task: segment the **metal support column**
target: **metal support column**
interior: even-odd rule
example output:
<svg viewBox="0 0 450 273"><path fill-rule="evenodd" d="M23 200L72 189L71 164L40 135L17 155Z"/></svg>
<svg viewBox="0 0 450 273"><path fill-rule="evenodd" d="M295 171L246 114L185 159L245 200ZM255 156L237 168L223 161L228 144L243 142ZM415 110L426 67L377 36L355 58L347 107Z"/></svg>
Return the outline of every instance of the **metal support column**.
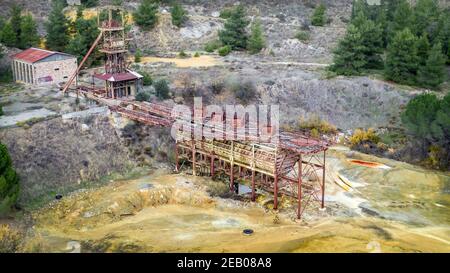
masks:
<svg viewBox="0 0 450 273"><path fill-rule="evenodd" d="M256 198L254 197L256 197L255 194L256 196L255 191L255 171L253 168L252 173L251 183L252 185L252 195L251 200L254 202Z"/></svg>
<svg viewBox="0 0 450 273"><path fill-rule="evenodd" d="M326 151L324 151L323 163L322 182L322 193L321 208L324 209L325 205L324 201L325 197L325 175L326 169L325 165L326 155Z"/></svg>
<svg viewBox="0 0 450 273"><path fill-rule="evenodd" d="M301 208L302 194L302 157L300 154L300 159L298 162L298 197L297 195L298 201L298 210L297 215L299 220L301 217L301 212L302 206Z"/></svg>
<svg viewBox="0 0 450 273"><path fill-rule="evenodd" d="M214 152L211 156L210 161L210 169L211 177L214 177L215 172L214 167Z"/></svg>
<svg viewBox="0 0 450 273"><path fill-rule="evenodd" d="M233 193L234 189L235 191L234 186L234 165L232 162L230 165L230 189Z"/></svg>
<svg viewBox="0 0 450 273"><path fill-rule="evenodd" d="M179 172L179 162L178 147L178 142L176 142L175 145L175 154L176 168L176 172Z"/></svg>
<svg viewBox="0 0 450 273"><path fill-rule="evenodd" d="M277 210L278 206L278 176L277 171L275 171L274 178L274 210Z"/></svg>
<svg viewBox="0 0 450 273"><path fill-rule="evenodd" d="M195 143L193 139L192 144L192 163L193 175L195 176L197 175L196 168L196 156Z"/></svg>

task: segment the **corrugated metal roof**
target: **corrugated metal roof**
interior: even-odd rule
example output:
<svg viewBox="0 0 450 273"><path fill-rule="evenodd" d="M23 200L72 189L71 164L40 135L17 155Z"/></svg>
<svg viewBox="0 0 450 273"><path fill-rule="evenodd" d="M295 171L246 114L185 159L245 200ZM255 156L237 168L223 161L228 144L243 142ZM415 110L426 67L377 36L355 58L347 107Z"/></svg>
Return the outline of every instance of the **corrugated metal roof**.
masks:
<svg viewBox="0 0 450 273"><path fill-rule="evenodd" d="M50 51L38 48L29 48L12 56L13 59L17 59L26 62L30 63L34 63L46 58L55 54L61 54L70 56L67 54L58 52Z"/></svg>
<svg viewBox="0 0 450 273"><path fill-rule="evenodd" d="M93 76L99 79L112 82L121 81L126 81L139 79L140 77L136 75L133 73L127 72L129 73L124 73L112 74L108 73L102 74L96 74Z"/></svg>

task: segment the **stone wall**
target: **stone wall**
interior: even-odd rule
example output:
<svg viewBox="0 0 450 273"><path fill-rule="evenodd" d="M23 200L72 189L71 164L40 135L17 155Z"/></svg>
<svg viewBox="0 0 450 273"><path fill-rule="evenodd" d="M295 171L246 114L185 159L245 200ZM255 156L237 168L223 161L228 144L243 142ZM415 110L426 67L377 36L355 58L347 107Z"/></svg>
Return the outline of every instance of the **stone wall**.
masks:
<svg viewBox="0 0 450 273"><path fill-rule="evenodd" d="M67 58L69 59L46 62L38 62L33 65L35 73L35 84L45 84L45 82L40 81L39 78L44 78L51 75L53 81L48 83L55 83L66 82L70 77L77 69L77 62L76 58Z"/></svg>

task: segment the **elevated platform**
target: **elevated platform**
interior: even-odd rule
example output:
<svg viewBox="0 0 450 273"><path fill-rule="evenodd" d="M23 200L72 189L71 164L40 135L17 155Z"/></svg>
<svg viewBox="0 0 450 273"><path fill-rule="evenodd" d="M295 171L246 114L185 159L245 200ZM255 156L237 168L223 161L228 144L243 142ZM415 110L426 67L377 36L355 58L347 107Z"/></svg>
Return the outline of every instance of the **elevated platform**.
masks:
<svg viewBox="0 0 450 273"><path fill-rule="evenodd" d="M286 132L280 132L271 136L279 138L277 144L259 142L257 138L242 141L207 139L190 139L197 125L205 128L209 126L207 118L202 119L204 123L196 124L176 116L172 116L172 107L159 103L141 102L106 98L100 91L87 87L79 87L79 92L83 94L88 98L109 106L110 110L120 114L124 117L151 126L171 126L177 121L182 123L184 130L177 131L177 138L175 151L176 157L176 170L180 171L182 166L187 166L183 162L187 162L192 166L193 174L208 175L213 177L220 172L230 178L230 190L235 191L236 187L235 182L239 180L247 181L251 184L252 192L252 200L255 200L257 188L274 194L274 209L278 209L278 199L280 195L285 195L298 200L297 214L299 219L310 203L318 202L320 207L324 209L325 181L325 164L326 152L329 145L326 141L308 137L298 133Z"/></svg>

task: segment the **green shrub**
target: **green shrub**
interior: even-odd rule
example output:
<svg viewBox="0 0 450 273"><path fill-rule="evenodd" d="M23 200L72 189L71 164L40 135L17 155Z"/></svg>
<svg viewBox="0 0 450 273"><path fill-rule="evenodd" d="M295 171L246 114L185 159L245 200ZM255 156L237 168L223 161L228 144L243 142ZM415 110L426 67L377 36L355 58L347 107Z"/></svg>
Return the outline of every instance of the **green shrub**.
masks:
<svg viewBox="0 0 450 273"><path fill-rule="evenodd" d="M257 90L255 85L254 83L250 81L246 81L242 82L240 81L236 81L238 82L232 82L230 88L233 93L234 93L235 97L241 101L242 103L246 104L251 101L255 99L257 94Z"/></svg>
<svg viewBox="0 0 450 273"><path fill-rule="evenodd" d="M161 99L168 99L169 97L169 92L170 90L167 81L163 79L162 79L160 80L159 80L154 83L154 87L156 92L156 96Z"/></svg>
<svg viewBox="0 0 450 273"><path fill-rule="evenodd" d="M189 54L188 54L183 50L181 50L178 55L179 58L186 58L190 57Z"/></svg>
<svg viewBox="0 0 450 273"><path fill-rule="evenodd" d="M194 57L197 57L195 58L200 57L200 53L198 52L197 51L194 55Z"/></svg>
<svg viewBox="0 0 450 273"><path fill-rule="evenodd" d="M142 91L136 94L135 100L138 101L149 101L150 99L150 94L148 92Z"/></svg>
<svg viewBox="0 0 450 273"><path fill-rule="evenodd" d="M81 4L88 8L90 8L98 6L99 2L98 0L81 0L81 2L80 0Z"/></svg>
<svg viewBox="0 0 450 273"><path fill-rule="evenodd" d="M216 41L212 41L207 43L206 44L204 48L205 51L211 53L213 52L222 46L221 42L218 40L214 40Z"/></svg>
<svg viewBox="0 0 450 273"><path fill-rule="evenodd" d="M142 54L140 50L141 49L138 49L135 54L134 57L134 62L136 63L140 63L142 59Z"/></svg>
<svg viewBox="0 0 450 273"><path fill-rule="evenodd" d="M171 9L172 24L178 27L181 27L187 20L187 13L184 9L180 4L176 3Z"/></svg>
<svg viewBox="0 0 450 273"><path fill-rule="evenodd" d="M211 89L213 93L217 95L221 93L222 92L224 88L224 84L223 80L215 79L217 80L213 80L213 82L211 84Z"/></svg>
<svg viewBox="0 0 450 273"><path fill-rule="evenodd" d="M143 85L146 86L151 86L153 84L153 80L151 76L148 72L140 72L140 73L143 77L142 82L143 80Z"/></svg>
<svg viewBox="0 0 450 273"><path fill-rule="evenodd" d="M224 46L220 48L219 48L218 52L220 56L226 56L231 53L232 50L230 46L226 45L227 46Z"/></svg>
<svg viewBox="0 0 450 273"><path fill-rule="evenodd" d="M0 116L4 115L3 109L1 104L0 106Z"/></svg>
<svg viewBox="0 0 450 273"><path fill-rule="evenodd" d="M223 8L225 9L221 10L220 14L220 18L225 19L227 19L231 17L233 10L232 8Z"/></svg>
<svg viewBox="0 0 450 273"><path fill-rule="evenodd" d="M310 33L307 31L299 31L295 34L295 38L299 40L299 41L306 42L310 40Z"/></svg>
<svg viewBox="0 0 450 273"><path fill-rule="evenodd" d="M6 146L0 143L0 216L5 214L9 212L12 207L16 202L19 194L19 178L16 172L12 166L12 161L9 154Z"/></svg>
<svg viewBox="0 0 450 273"><path fill-rule="evenodd" d="M320 4L314 11L312 15L311 20L312 25L317 26L324 26L327 21L326 14L326 7L324 4Z"/></svg>
<svg viewBox="0 0 450 273"><path fill-rule="evenodd" d="M259 19L254 21L251 28L251 34L248 40L247 44L247 48L251 54L255 54L260 52L266 45L266 43L264 35L262 26L260 21Z"/></svg>
<svg viewBox="0 0 450 273"><path fill-rule="evenodd" d="M0 69L0 83L12 83L14 81L12 71L10 67L8 67L4 69Z"/></svg>

